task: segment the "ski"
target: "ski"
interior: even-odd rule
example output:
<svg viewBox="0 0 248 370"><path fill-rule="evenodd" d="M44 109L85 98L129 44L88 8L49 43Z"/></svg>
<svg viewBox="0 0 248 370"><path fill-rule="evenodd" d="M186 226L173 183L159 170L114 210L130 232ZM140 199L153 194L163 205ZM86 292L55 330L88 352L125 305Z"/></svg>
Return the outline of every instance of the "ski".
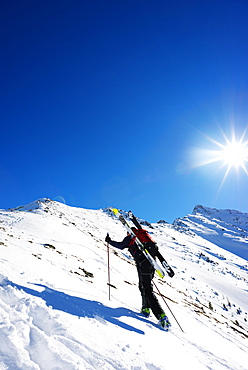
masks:
<svg viewBox="0 0 248 370"><path fill-rule="evenodd" d="M170 265L167 262L159 251L157 252L157 256L161 264L164 268L167 273L170 277L173 277L175 273L174 272ZM135 216L133 214L130 210L128 213L128 215L130 219L133 223L138 229L142 229L142 227Z"/></svg>
<svg viewBox="0 0 248 370"><path fill-rule="evenodd" d="M120 221L130 234L134 237L136 237L135 241L138 247L143 253L148 260L154 268L159 277L162 278L166 275L165 274L163 270L156 261L147 250L145 247L137 237L132 230L126 219L121 215L118 209L114 208L110 208L110 209L113 213Z"/></svg>

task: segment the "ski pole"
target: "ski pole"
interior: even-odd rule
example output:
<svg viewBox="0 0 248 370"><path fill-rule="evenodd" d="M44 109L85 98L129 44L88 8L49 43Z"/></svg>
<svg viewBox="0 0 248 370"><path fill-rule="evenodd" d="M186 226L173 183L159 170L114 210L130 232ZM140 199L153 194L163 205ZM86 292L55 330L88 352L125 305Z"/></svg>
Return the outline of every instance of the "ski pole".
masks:
<svg viewBox="0 0 248 370"><path fill-rule="evenodd" d="M110 299L110 265L109 250L109 243L107 243L107 253L108 259L107 257L108 263L108 278L109 294L109 301ZM108 233L107 235L109 235Z"/></svg>
<svg viewBox="0 0 248 370"><path fill-rule="evenodd" d="M159 294L168 308L175 320L180 328L182 332L184 332L178 321L175 316L171 310L169 306L165 300L164 296L163 296L155 283L153 279L153 282Z"/></svg>

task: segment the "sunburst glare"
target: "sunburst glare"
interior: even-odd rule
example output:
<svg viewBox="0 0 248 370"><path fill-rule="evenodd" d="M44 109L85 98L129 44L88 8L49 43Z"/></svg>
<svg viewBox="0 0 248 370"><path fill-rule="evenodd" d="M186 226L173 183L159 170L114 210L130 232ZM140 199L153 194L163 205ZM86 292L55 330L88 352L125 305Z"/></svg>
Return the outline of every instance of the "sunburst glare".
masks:
<svg viewBox="0 0 248 370"><path fill-rule="evenodd" d="M228 139L226 135L222 132L224 140L223 143L217 141L210 137L206 137L215 146L210 149L195 149L193 152L193 167L204 166L212 163L219 162L220 164L218 169L225 167L226 169L223 179L222 184L223 184L229 173L232 168L235 168L237 172L241 169L248 175L247 165L248 161L248 140L245 140L246 130L244 132L238 140L236 136L234 129L231 136L231 139Z"/></svg>

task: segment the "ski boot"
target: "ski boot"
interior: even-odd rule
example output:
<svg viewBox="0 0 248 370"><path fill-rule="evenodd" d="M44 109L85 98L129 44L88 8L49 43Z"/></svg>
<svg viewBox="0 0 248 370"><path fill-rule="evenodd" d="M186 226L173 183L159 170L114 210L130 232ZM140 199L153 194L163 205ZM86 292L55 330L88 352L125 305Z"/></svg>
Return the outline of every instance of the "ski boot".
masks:
<svg viewBox="0 0 248 370"><path fill-rule="evenodd" d="M142 308L140 312L142 314L146 317L148 318L150 315L150 308Z"/></svg>
<svg viewBox="0 0 248 370"><path fill-rule="evenodd" d="M163 328L163 329L168 330L171 325L168 318L165 314L166 313L162 313L160 316L158 324Z"/></svg>

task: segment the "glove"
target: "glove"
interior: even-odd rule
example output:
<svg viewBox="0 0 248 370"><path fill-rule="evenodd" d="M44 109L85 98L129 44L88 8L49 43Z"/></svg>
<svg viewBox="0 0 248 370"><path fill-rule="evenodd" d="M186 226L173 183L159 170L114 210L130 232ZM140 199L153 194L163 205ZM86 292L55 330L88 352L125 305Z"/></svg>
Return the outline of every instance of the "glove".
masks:
<svg viewBox="0 0 248 370"><path fill-rule="evenodd" d="M109 235L108 233L105 239L105 240L108 244L111 240L110 236Z"/></svg>

